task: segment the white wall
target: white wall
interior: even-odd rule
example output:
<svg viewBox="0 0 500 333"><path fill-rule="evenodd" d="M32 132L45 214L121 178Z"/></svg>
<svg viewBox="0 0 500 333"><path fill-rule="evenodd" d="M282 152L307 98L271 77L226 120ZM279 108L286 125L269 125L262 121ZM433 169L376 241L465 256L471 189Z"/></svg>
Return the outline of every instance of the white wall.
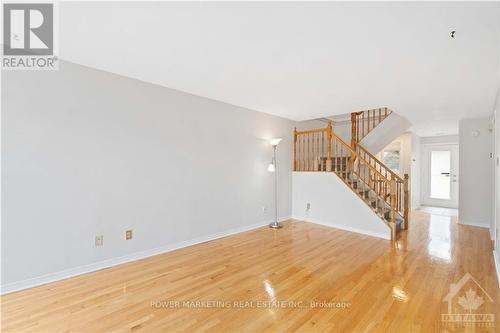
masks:
<svg viewBox="0 0 500 333"><path fill-rule="evenodd" d="M393 112L379 124L362 139L360 143L367 149L374 154L378 153L385 147L398 137L404 133L410 128L411 124L407 119L394 112Z"/></svg>
<svg viewBox="0 0 500 333"><path fill-rule="evenodd" d="M411 155L410 178L411 200L411 209L417 209L421 204L421 179L422 175L421 168L421 159L422 155L421 150L421 138L417 135L411 132Z"/></svg>
<svg viewBox="0 0 500 333"><path fill-rule="evenodd" d="M296 127L298 131L311 130L311 129L326 128L328 124L329 123L316 119L312 119L314 120L311 120L296 122Z"/></svg>
<svg viewBox="0 0 500 333"><path fill-rule="evenodd" d="M390 239L390 228L369 208L367 204L352 191L335 173L319 172L293 172L293 217L302 220L326 225L337 228L383 238ZM310 203L310 209L307 211L307 203Z"/></svg>
<svg viewBox="0 0 500 333"><path fill-rule="evenodd" d="M494 138L495 158L493 163L495 172L494 173L495 178L494 185L494 215L495 219L492 224L490 231L495 241L494 243L495 245L494 253L497 275L500 284L500 240L499 236L500 222L500 82L499 84L494 112L495 120L494 128L495 134Z"/></svg>
<svg viewBox="0 0 500 333"><path fill-rule="evenodd" d="M113 263L152 249L164 249L187 242L267 223L273 218L273 175L265 171L273 152L266 139L277 136L285 138L278 148L279 172L279 217L291 216L291 142L294 125L291 121L73 64L62 62L59 71L3 71L2 76L2 144L2 291L7 291L98 267L100 262ZM94 247L94 236L104 234L104 247ZM134 239L125 242L124 235L126 229L134 229Z"/></svg>
<svg viewBox="0 0 500 333"><path fill-rule="evenodd" d="M410 190L411 209L417 209L420 205L420 198L421 166L420 167L421 152L420 137L412 132L406 132L398 137L388 145L390 146L398 142L400 146L400 175L402 178L406 172L409 175L410 183L409 182ZM378 156L380 159L380 154Z"/></svg>
<svg viewBox="0 0 500 333"><path fill-rule="evenodd" d="M421 137L421 144L458 144L459 142L459 136L457 135L446 135L442 136L437 136Z"/></svg>
<svg viewBox="0 0 500 333"><path fill-rule="evenodd" d="M490 155L492 152L492 141L491 120L488 116L484 118L464 119L459 121L459 168L460 172L459 179L459 223L481 226L489 228L491 223L492 215L493 194L491 185L493 181L492 172L492 163ZM474 133L479 133L475 137Z"/></svg>

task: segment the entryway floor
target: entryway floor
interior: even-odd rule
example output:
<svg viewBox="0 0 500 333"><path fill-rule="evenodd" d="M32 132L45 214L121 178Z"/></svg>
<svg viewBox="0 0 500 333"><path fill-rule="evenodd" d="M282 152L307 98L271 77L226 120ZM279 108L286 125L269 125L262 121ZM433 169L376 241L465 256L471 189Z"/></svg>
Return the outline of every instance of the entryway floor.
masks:
<svg viewBox="0 0 500 333"><path fill-rule="evenodd" d="M441 207L423 206L417 209L417 210L431 214L438 215L450 216L454 217L458 217L458 209Z"/></svg>

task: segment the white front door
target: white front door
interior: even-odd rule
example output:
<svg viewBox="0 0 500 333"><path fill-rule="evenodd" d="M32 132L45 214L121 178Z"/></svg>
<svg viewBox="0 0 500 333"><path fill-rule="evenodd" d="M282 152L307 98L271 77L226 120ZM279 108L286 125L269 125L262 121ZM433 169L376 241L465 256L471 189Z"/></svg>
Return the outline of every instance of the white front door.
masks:
<svg viewBox="0 0 500 333"><path fill-rule="evenodd" d="M444 145L424 145L423 150L423 183L422 181L423 196L422 201L424 205L444 207L454 208L458 208L458 183L459 179L458 160L458 145L454 144L448 144Z"/></svg>

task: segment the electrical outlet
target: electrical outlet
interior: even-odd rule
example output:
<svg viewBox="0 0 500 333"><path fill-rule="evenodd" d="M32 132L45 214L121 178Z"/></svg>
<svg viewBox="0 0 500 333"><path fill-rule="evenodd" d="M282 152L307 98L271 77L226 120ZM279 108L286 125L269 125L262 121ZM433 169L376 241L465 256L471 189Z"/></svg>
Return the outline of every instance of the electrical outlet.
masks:
<svg viewBox="0 0 500 333"><path fill-rule="evenodd" d="M309 211L311 209L311 205L312 204L308 203L306 205L306 211Z"/></svg>
<svg viewBox="0 0 500 333"><path fill-rule="evenodd" d="M125 239L128 240L132 239L133 236L132 231L133 230L127 230L125 234Z"/></svg>
<svg viewBox="0 0 500 333"><path fill-rule="evenodd" d="M95 247L98 247L103 246L103 235L99 235L95 237Z"/></svg>
<svg viewBox="0 0 500 333"><path fill-rule="evenodd" d="M262 206L262 213L265 214L267 213L267 207L266 206Z"/></svg>

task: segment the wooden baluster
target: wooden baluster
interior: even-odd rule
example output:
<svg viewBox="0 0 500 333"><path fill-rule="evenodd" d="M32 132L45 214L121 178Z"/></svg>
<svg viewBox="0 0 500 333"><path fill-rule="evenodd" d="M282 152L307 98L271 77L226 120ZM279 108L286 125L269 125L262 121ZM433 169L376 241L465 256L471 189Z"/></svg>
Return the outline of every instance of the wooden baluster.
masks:
<svg viewBox="0 0 500 333"><path fill-rule="evenodd" d="M301 137L299 133L297 136L297 171L300 171L300 167L301 149L300 141Z"/></svg>
<svg viewBox="0 0 500 333"><path fill-rule="evenodd" d="M320 148L321 150L320 143L320 138L321 132L317 132L319 133L316 133L316 158L315 156L316 164L316 170L314 171L320 171Z"/></svg>
<svg viewBox="0 0 500 333"><path fill-rule="evenodd" d="M339 175L341 176L341 163L339 162L341 159L341 150L342 148L339 142L337 142L338 147L337 148L337 155L335 159L335 165Z"/></svg>
<svg viewBox="0 0 500 333"><path fill-rule="evenodd" d="M339 141L339 147L340 151L339 154L339 158L337 159L340 159L339 164L339 168L341 177L344 178L344 173L342 161L343 151L343 147L341 143Z"/></svg>
<svg viewBox="0 0 500 333"><path fill-rule="evenodd" d="M382 120L382 109L380 108L377 110L379 111L378 116L378 123L379 125Z"/></svg>
<svg viewBox="0 0 500 333"><path fill-rule="evenodd" d="M312 171L316 171L316 167L315 150L315 136L316 134L314 132L311 134L312 138L311 150L312 164Z"/></svg>
<svg viewBox="0 0 500 333"><path fill-rule="evenodd" d="M365 112L363 112L362 115L362 128L361 137L357 138L359 139L358 143L365 135Z"/></svg>
<svg viewBox="0 0 500 333"><path fill-rule="evenodd" d="M355 157L354 156L353 151L349 150L350 160L349 158L350 174L350 179L352 187L353 189L354 187L354 161Z"/></svg>
<svg viewBox="0 0 500 333"><path fill-rule="evenodd" d="M347 177L346 171L347 167L347 162L345 157L346 155L346 148L342 143L341 145L341 163L340 163L343 176L344 179L348 178Z"/></svg>
<svg viewBox="0 0 500 333"><path fill-rule="evenodd" d="M310 171L311 169L311 133L308 133L307 138L307 145L308 143L307 150L307 171Z"/></svg>
<svg viewBox="0 0 500 333"><path fill-rule="evenodd" d="M304 154L305 152L304 159L304 171L308 171L308 133L305 133L304 136Z"/></svg>
<svg viewBox="0 0 500 333"><path fill-rule="evenodd" d="M332 124L333 123L329 122L327 128L327 162L326 171L332 171L331 168L331 152L332 134Z"/></svg>
<svg viewBox="0 0 500 333"><path fill-rule="evenodd" d="M400 196L400 204L399 202L400 206L400 212L403 212L403 191L404 191L403 187L404 183L400 182L399 184Z"/></svg>
<svg viewBox="0 0 500 333"><path fill-rule="evenodd" d="M326 171L326 164L324 168L323 166L323 159L325 156L325 132L321 132L321 171Z"/></svg>
<svg viewBox="0 0 500 333"><path fill-rule="evenodd" d="M300 165L301 171L304 171L305 165L305 149L304 134L303 134L299 137L301 137L301 167Z"/></svg>
<svg viewBox="0 0 500 333"><path fill-rule="evenodd" d="M303 133L301 136L301 143L302 149L301 160L302 158L301 165L301 171L305 171L305 136Z"/></svg>
<svg viewBox="0 0 500 333"><path fill-rule="evenodd" d="M376 110L374 110L376 109L372 110L373 115L372 128L373 130L376 126Z"/></svg>
<svg viewBox="0 0 500 333"><path fill-rule="evenodd" d="M357 143L356 132L357 134L356 121L356 113L351 113L351 145L353 148L354 150L355 144Z"/></svg>
<svg viewBox="0 0 500 333"><path fill-rule="evenodd" d="M387 180L384 181L383 196L383 215L385 219L386 208L387 196L387 192L388 184Z"/></svg>
<svg viewBox="0 0 500 333"><path fill-rule="evenodd" d="M309 171L313 171L314 169L314 133L309 133Z"/></svg>
<svg viewBox="0 0 500 333"><path fill-rule="evenodd" d="M409 176L408 174L404 174L404 209L403 213L404 223L404 230L408 229L409 221L409 205L410 201L409 184Z"/></svg>
<svg viewBox="0 0 500 333"><path fill-rule="evenodd" d="M303 171L306 171L306 158L307 160L306 151L306 140L307 134L303 134L303 165Z"/></svg>
<svg viewBox="0 0 500 333"><path fill-rule="evenodd" d="M362 175L363 185L363 199L366 200L365 196L364 191L367 190L368 183L366 178L367 176L367 168L366 163L363 163L364 168L363 169Z"/></svg>
<svg viewBox="0 0 500 333"><path fill-rule="evenodd" d="M306 132L304 136L305 152L305 163L304 167L305 171L308 171L309 164L308 160L309 154L309 145L308 140L309 134L307 133Z"/></svg>
<svg viewBox="0 0 500 333"><path fill-rule="evenodd" d="M364 132L364 137L369 131L370 133L370 118L371 120L370 114L370 110L368 110L367 113L367 130L365 134Z"/></svg>
<svg viewBox="0 0 500 333"><path fill-rule="evenodd" d="M395 195L396 187L395 180L393 177L390 181L390 217L391 235L391 239L394 241L396 238L396 233L395 214L396 207L395 204Z"/></svg>
<svg viewBox="0 0 500 333"><path fill-rule="evenodd" d="M333 164L333 169L337 174L338 172L338 166L337 162L338 154L338 142L336 138L333 139L334 143L334 149L332 162Z"/></svg>
<svg viewBox="0 0 500 333"><path fill-rule="evenodd" d="M301 171L300 165L301 163L301 136L299 133L297 136L297 171Z"/></svg>
<svg viewBox="0 0 500 333"><path fill-rule="evenodd" d="M297 163L296 161L297 155L296 151L297 153L297 130L295 126L294 131L294 143L293 160L293 171L297 171Z"/></svg>
<svg viewBox="0 0 500 333"><path fill-rule="evenodd" d="M400 212L403 213L404 209L404 191L404 180L402 183L401 181L399 186L400 192Z"/></svg>
<svg viewBox="0 0 500 333"><path fill-rule="evenodd" d="M386 108L384 108L385 110L384 118L386 118L388 115L388 109Z"/></svg>
<svg viewBox="0 0 500 333"><path fill-rule="evenodd" d="M396 211L401 211L400 207L401 199L401 190L400 192L401 186L399 185L401 185L399 181L396 181L396 187L397 199L397 203L396 207L397 207Z"/></svg>
<svg viewBox="0 0 500 333"><path fill-rule="evenodd" d="M346 178L347 183L350 187L350 169L349 171L350 166L350 162L349 156L350 156L348 147L346 145L345 150L345 155L346 153L345 160Z"/></svg>
<svg viewBox="0 0 500 333"><path fill-rule="evenodd" d="M344 172L347 183L350 181L348 181L349 177L348 170L349 166L348 159L348 149L344 144L344 168L345 172Z"/></svg>
<svg viewBox="0 0 500 333"><path fill-rule="evenodd" d="M303 134L302 136L303 144L303 171L306 171L306 157L307 159L306 152L306 138L307 134Z"/></svg>
<svg viewBox="0 0 500 333"><path fill-rule="evenodd" d="M349 156L348 163L349 167L349 171L348 176L350 184L352 188L354 187L353 178L353 158L352 151L348 149L347 151Z"/></svg>
<svg viewBox="0 0 500 333"><path fill-rule="evenodd" d="M362 162L360 161L362 160L358 159L357 168L357 179L358 183L357 181L358 189L359 189L361 184L360 180L360 176L361 168L360 166Z"/></svg>
<svg viewBox="0 0 500 333"><path fill-rule="evenodd" d="M321 147L320 144L320 136L322 132L318 132L316 135L316 160L317 166L316 171L320 171L320 161L321 163L320 154Z"/></svg>
<svg viewBox="0 0 500 333"><path fill-rule="evenodd" d="M360 130L361 128L360 123L360 119L361 119L360 115L358 115L356 116L357 120L357 125L356 142L359 142L360 138Z"/></svg>
<svg viewBox="0 0 500 333"><path fill-rule="evenodd" d="M302 171L307 171L307 167L306 169L307 163L307 133L303 134L303 154L304 152L303 168L304 170Z"/></svg>

